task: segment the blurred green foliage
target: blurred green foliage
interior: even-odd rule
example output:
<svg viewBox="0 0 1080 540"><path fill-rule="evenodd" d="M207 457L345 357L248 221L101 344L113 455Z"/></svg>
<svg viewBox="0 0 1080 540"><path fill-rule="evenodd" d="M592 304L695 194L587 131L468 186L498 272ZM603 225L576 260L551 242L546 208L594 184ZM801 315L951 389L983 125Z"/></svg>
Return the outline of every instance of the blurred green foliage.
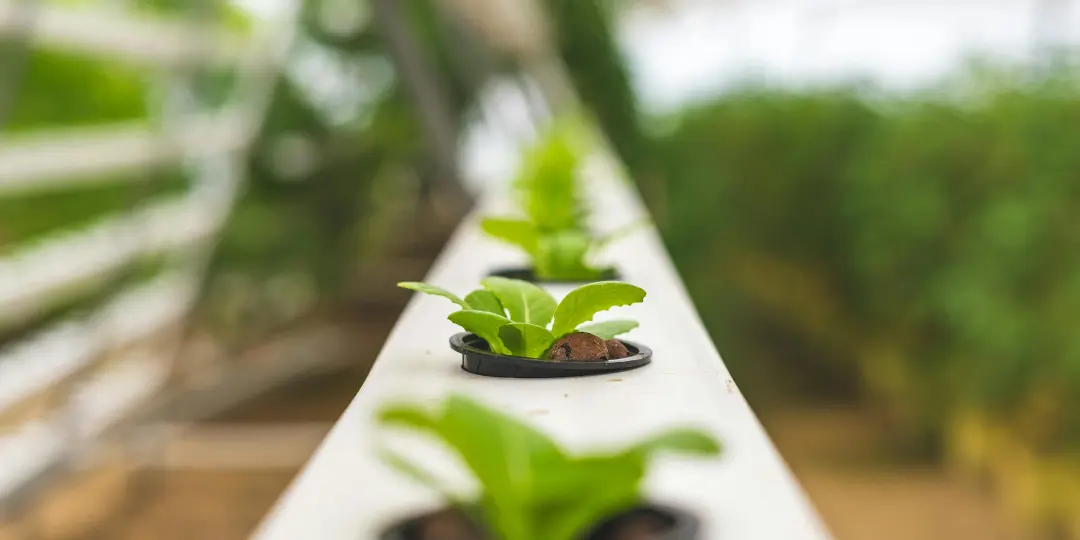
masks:
<svg viewBox="0 0 1080 540"><path fill-rule="evenodd" d="M130 66L119 65L109 60L33 47L30 51L4 128L4 132L19 131L33 128L65 126L82 126L114 121L135 120L147 117L148 110L146 74Z"/></svg>
<svg viewBox="0 0 1080 540"><path fill-rule="evenodd" d="M145 75L130 67L111 63L106 60L44 49L31 49L23 71L3 128L6 136L15 137L41 129L84 127L101 124L143 119L147 117L147 84ZM145 188L125 179L118 182L104 181L88 187L59 191L37 192L0 199L0 253L45 234L83 226L112 212L128 207L145 193L157 191L157 187ZM156 170L145 174L157 174Z"/></svg>
<svg viewBox="0 0 1080 540"><path fill-rule="evenodd" d="M766 368L771 377L843 382L867 392L894 413L911 441L933 449L954 412L973 407L1013 421L1018 431L1044 447L1080 443L1080 336L1073 328L1080 310L1080 177L1080 155L1074 149L1080 138L1080 101L1071 82L1050 81L1029 88L991 87L964 101L925 96L869 102L853 91L807 91L747 90L683 111L655 147L668 179L669 246L705 319L733 370L760 381Z"/></svg>
<svg viewBox="0 0 1080 540"><path fill-rule="evenodd" d="M351 32L330 32L322 22L324 1L307 1L302 17L302 36L291 60L298 66L318 54L323 62L337 63L342 81L325 80L322 88L351 84L360 90L327 109L298 70L279 80L262 130L248 162L249 181L243 198L238 201L213 259L201 309L205 323L221 335L247 341L294 321L296 313L332 309L347 301L363 270L409 245L425 214L434 213L425 198L441 171L426 138L424 124L385 47L383 37L370 19ZM450 33L434 2L427 0L401 4L402 15L411 26L417 47L431 64L457 128L461 129L478 89L463 73L453 54L457 37ZM310 167L294 170L281 165L283 143L302 142ZM280 305L286 294L267 284L285 283L304 308L290 311Z"/></svg>

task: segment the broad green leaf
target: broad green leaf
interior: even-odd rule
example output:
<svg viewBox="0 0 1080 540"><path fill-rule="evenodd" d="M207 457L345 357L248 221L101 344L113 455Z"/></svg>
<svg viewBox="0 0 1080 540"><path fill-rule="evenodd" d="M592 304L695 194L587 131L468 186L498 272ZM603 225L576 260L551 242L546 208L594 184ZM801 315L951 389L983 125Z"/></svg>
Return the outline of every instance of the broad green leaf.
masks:
<svg viewBox="0 0 1080 540"><path fill-rule="evenodd" d="M481 223L482 230L490 236L517 246L531 255L536 253L539 240L539 234L533 224L528 221L522 220L495 218L484 218Z"/></svg>
<svg viewBox="0 0 1080 540"><path fill-rule="evenodd" d="M575 540L600 518L631 506L640 500L640 485L651 457L661 450L715 456L720 446L705 434L688 430L675 430L653 437L622 452L573 457L568 456L548 437L524 423L458 395L451 395L440 412L431 412L412 406L390 406L379 413L382 423L413 428L439 438L460 456L482 487L480 499L482 514L497 537L506 540ZM408 475L445 492L431 474L391 455L387 460Z"/></svg>
<svg viewBox="0 0 1080 540"><path fill-rule="evenodd" d="M467 331L475 334L486 341L493 352L501 354L510 354L510 352L502 343L498 333L500 327L511 322L505 317L485 311L471 310L460 310L449 315L448 319Z"/></svg>
<svg viewBox="0 0 1080 540"><path fill-rule="evenodd" d="M537 481L548 470L559 469L566 458L556 444L542 433L515 419L482 406L462 396L453 396L447 400L442 421L444 428L451 436L446 441L456 449L484 489L485 516L489 516L492 526L501 533L501 538L541 539L533 534L528 499Z"/></svg>
<svg viewBox="0 0 1080 540"><path fill-rule="evenodd" d="M644 475L644 462L639 455L626 453L594 455L568 458L557 469L547 470L543 476L539 477L529 498L531 504L540 507L548 507L565 503L565 493L577 493L582 495L588 491L602 479L599 485L621 481L637 484Z"/></svg>
<svg viewBox="0 0 1080 540"><path fill-rule="evenodd" d="M471 306L471 309L493 313L501 316L505 316L505 311L498 299L492 292L484 289L479 289L472 292L465 297L465 302Z"/></svg>
<svg viewBox="0 0 1080 540"><path fill-rule="evenodd" d="M545 327L526 323L510 323L499 328L499 335L504 345L510 350L513 355L534 358L541 358L554 341L553 335Z"/></svg>
<svg viewBox="0 0 1080 540"><path fill-rule="evenodd" d="M492 410L461 396L452 396L447 402L443 418L447 429L454 433L455 447L467 449L459 453L484 488L485 516L489 516L493 527L500 533L500 538L541 540L543 536L536 536L529 502L530 494L536 490L536 485L548 471L560 469L567 459L561 450L550 438L519 420Z"/></svg>
<svg viewBox="0 0 1080 540"><path fill-rule="evenodd" d="M580 158L571 132L564 127L557 126L544 133L538 143L523 153L522 164L514 184L519 193L523 209L537 228L544 231L556 231L579 226L583 216L577 172Z"/></svg>
<svg viewBox="0 0 1080 540"><path fill-rule="evenodd" d="M645 474L645 468L641 460L629 455L591 457L574 460L559 470L553 470L543 476L549 482L546 488L550 490L540 504L534 506L534 526L539 533L535 537L556 540L575 540L583 537L585 532L599 520L621 510L631 507L640 501L640 483ZM566 497L571 492L574 497Z"/></svg>
<svg viewBox="0 0 1080 540"><path fill-rule="evenodd" d="M576 280L586 280L595 279L601 272L588 266L586 257L592 240L585 231L570 230L542 236L538 246L538 250L534 259L534 266L538 276L547 279Z"/></svg>
<svg viewBox="0 0 1080 540"><path fill-rule="evenodd" d="M418 430L438 430L438 418L427 410L411 405L394 405L385 407L378 413L379 423L409 427Z"/></svg>
<svg viewBox="0 0 1080 540"><path fill-rule="evenodd" d="M567 459L555 443L544 434L513 418L483 406L466 397L454 394L447 399L441 412L432 412L410 405L395 405L383 409L379 415L380 423L411 428L420 432L425 432L440 439L459 454L490 496L506 496L510 500L521 498L520 494L532 491L536 472L550 468L559 468ZM507 492L512 484L518 494Z"/></svg>
<svg viewBox="0 0 1080 540"><path fill-rule="evenodd" d="M579 325L592 320L596 313L618 306L628 305L641 302L647 294L643 289L626 283L611 281L587 284L572 291L560 302L555 311L552 332L557 339L575 330Z"/></svg>
<svg viewBox="0 0 1080 540"><path fill-rule="evenodd" d="M533 324L546 327L551 320L556 308L556 301L547 291L529 282L498 277L489 277L482 280L482 285L497 297L512 321Z"/></svg>
<svg viewBox="0 0 1080 540"><path fill-rule="evenodd" d="M403 288L446 298L457 304L464 309L471 309L469 304L454 294L440 287L420 282L399 282L397 286Z"/></svg>
<svg viewBox="0 0 1080 540"><path fill-rule="evenodd" d="M610 339L630 331L639 326L638 322L631 320L612 320L580 326L575 330L592 334L605 339Z"/></svg>
<svg viewBox="0 0 1080 540"><path fill-rule="evenodd" d="M718 441L712 437L699 431L686 429L675 429L650 438L631 447L627 452L637 454L647 459L653 454L660 452L669 452L705 456L716 456L721 452L721 447Z"/></svg>

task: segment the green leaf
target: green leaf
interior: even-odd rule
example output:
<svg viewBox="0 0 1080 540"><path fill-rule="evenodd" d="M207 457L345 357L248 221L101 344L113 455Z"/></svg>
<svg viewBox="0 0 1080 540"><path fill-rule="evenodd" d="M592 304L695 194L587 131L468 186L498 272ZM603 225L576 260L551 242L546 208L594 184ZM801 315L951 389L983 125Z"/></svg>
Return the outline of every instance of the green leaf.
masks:
<svg viewBox="0 0 1080 540"><path fill-rule="evenodd" d="M653 454L664 451L703 456L715 456L720 454L721 446L715 438L696 430L684 429L675 429L653 437L630 448L627 452L637 454L645 458Z"/></svg>
<svg viewBox="0 0 1080 540"><path fill-rule="evenodd" d="M465 297L465 302L471 306L471 309L493 313L501 316L505 316L505 311L498 299L492 292L484 289L479 289L472 292Z"/></svg>
<svg viewBox="0 0 1080 540"><path fill-rule="evenodd" d="M522 206L531 221L539 230L554 231L578 227L582 219L582 209L577 171L580 161L579 151L575 146L574 134L565 126L556 126L543 134L537 144L525 151L522 157L522 164L514 184L520 195Z"/></svg>
<svg viewBox="0 0 1080 540"><path fill-rule="evenodd" d="M555 311L552 332L557 339L573 331L580 325L591 320L599 312L618 306L628 305L641 302L647 293L639 287L625 283L612 281L587 284L572 291L560 302Z"/></svg>
<svg viewBox="0 0 1080 540"><path fill-rule="evenodd" d="M439 413L412 406L392 406L380 411L381 423L408 427L439 438L460 456L482 487L479 500L483 515L496 537L508 540L574 540L599 519L631 506L640 500L640 488L650 458L659 451L673 451L703 455L716 455L720 446L707 435L692 430L673 430L649 439L624 451L576 457L568 456L547 436L522 422L458 395L451 395ZM430 474L410 464L391 462L404 473L444 492Z"/></svg>
<svg viewBox="0 0 1080 540"><path fill-rule="evenodd" d="M535 492L535 485L542 478L545 471L562 469L562 465L567 459L560 448L544 434L513 418L490 409L460 395L452 395L447 400L441 413L431 413L419 408L410 406L392 406L380 413L380 419L385 423L413 428L439 438L459 455L483 488L481 502L484 508L483 514L495 530L501 533L500 538L543 538L531 535L540 526L533 521L534 515L529 508L529 494Z"/></svg>
<svg viewBox="0 0 1080 540"><path fill-rule="evenodd" d="M560 469L567 459L560 448L547 436L515 418L497 412L461 396L453 396L447 400L443 418L447 431L453 433L452 446L459 449L459 453L484 488L485 515L490 516L494 527L501 533L501 538L544 538L531 534L540 527L530 509L529 498L547 471Z"/></svg>
<svg viewBox="0 0 1080 540"><path fill-rule="evenodd" d="M639 326L638 322L631 320L611 320L602 322L579 326L576 330L582 332L589 333L605 339L610 339L630 331Z"/></svg>
<svg viewBox="0 0 1080 540"><path fill-rule="evenodd" d="M437 418L427 411L421 408L410 405L395 405L385 407L379 412L378 417L380 423L405 426L420 430L436 430L438 423Z"/></svg>
<svg viewBox="0 0 1080 540"><path fill-rule="evenodd" d="M576 457L572 457L561 463L558 468L547 471L538 479L530 496L530 502L536 506L550 506L566 503L566 493L574 493L582 496L596 485L614 484L617 478L635 485L644 475L644 463L637 454L619 453Z"/></svg>
<svg viewBox="0 0 1080 540"><path fill-rule="evenodd" d="M531 255L536 253L539 240L539 234L533 224L528 221L523 220L496 218L484 218L481 223L481 229L487 234L492 237L517 246Z"/></svg>
<svg viewBox="0 0 1080 540"><path fill-rule="evenodd" d="M525 323L510 323L499 328L499 335L504 345L510 350L512 355L533 358L541 358L548 349L554 342L554 338L550 331L541 326Z"/></svg>
<svg viewBox="0 0 1080 540"><path fill-rule="evenodd" d="M533 510L537 516L533 521L539 525L537 538L568 540L582 538L585 532L599 520L621 510L631 507L640 500L640 484L646 473L644 462L635 455L622 454L611 456L606 455L573 459L560 468L546 472L543 476L544 481L535 494Z"/></svg>
<svg viewBox="0 0 1080 540"><path fill-rule="evenodd" d="M541 237L536 255L534 259L534 266L538 276L547 279L580 280L594 279L600 275L599 271L590 267L587 263L586 257L592 240L585 231L569 230L553 234L545 235Z"/></svg>
<svg viewBox="0 0 1080 540"><path fill-rule="evenodd" d="M440 287L420 282L400 282L396 285L401 288L422 292L430 295L439 296L446 298L457 304L464 309L471 309L469 304L454 294Z"/></svg>
<svg viewBox="0 0 1080 540"><path fill-rule="evenodd" d="M556 301L547 291L529 282L498 277L489 277L482 280L482 285L496 296L506 309L510 319L516 322L528 323L546 327L551 320L556 308Z"/></svg>
<svg viewBox="0 0 1080 540"><path fill-rule="evenodd" d="M498 333L498 329L511 321L505 317L485 311L471 310L462 310L450 314L448 319L467 331L475 334L486 341L493 352L501 354L512 354L503 344Z"/></svg>

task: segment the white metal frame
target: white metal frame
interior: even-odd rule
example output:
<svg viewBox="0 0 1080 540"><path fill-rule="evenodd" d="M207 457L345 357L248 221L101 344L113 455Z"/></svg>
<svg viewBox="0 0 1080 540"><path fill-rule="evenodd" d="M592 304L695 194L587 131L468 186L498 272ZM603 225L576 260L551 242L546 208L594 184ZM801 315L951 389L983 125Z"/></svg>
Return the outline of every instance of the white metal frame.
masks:
<svg viewBox="0 0 1080 540"><path fill-rule="evenodd" d="M123 8L113 7L66 6L43 2L33 8L33 27L30 35L32 43L36 45L152 65L204 63L234 64L246 60L246 56L260 53L259 44L233 32L135 13ZM21 7L18 0L0 0L0 34L19 31L23 20L17 14ZM272 56L261 57L269 62Z"/></svg>
<svg viewBox="0 0 1080 540"><path fill-rule="evenodd" d="M140 61L153 66L234 65L240 73L233 101L216 113L200 113L198 103L182 108L180 119L168 118L161 128L135 123L102 127L47 131L0 139L0 196L75 187L113 175L179 164L193 173L193 186L186 195L141 206L80 231L55 235L0 259L0 328L46 310L74 292L95 286L114 271L150 254L185 252L185 266L126 293L87 318L66 321L0 351L0 413L82 372L104 353L122 347L177 321L190 307L211 247L242 184L246 150L258 131L298 24L299 2L286 2L281 19L263 27L254 36L245 37L203 26L149 18L122 11L92 10L52 5L35 6L32 23L14 16L18 8L12 0L0 0L0 34L28 35L32 44ZM38 479L77 454L157 391L168 375L173 355L161 342L151 351L130 350L109 370L70 386L74 392L55 414L7 432L0 431L0 510L13 503Z"/></svg>

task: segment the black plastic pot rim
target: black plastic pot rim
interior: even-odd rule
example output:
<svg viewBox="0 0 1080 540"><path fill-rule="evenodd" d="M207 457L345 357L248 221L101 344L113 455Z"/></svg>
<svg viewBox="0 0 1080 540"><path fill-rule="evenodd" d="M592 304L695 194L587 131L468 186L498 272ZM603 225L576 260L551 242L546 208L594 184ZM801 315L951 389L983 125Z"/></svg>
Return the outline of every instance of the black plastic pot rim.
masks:
<svg viewBox="0 0 1080 540"><path fill-rule="evenodd" d="M628 357L614 360L598 361L558 361L506 355L492 352L487 346L487 342L474 334L463 332L450 337L450 345L453 350L462 354L462 367L465 371L484 376L518 378L546 378L583 376L624 371L644 366L651 362L653 352L649 347L629 341L619 339L632 354Z"/></svg>
<svg viewBox="0 0 1080 540"><path fill-rule="evenodd" d="M700 520L694 515L676 507L653 503L646 501L633 507L606 518L597 523L589 533L585 536L584 540L615 540L604 534L604 528L617 520L639 512L647 512L661 515L672 524L669 529L655 537L656 540L697 540L700 528ZM419 540L410 535L414 528L420 525L424 520L449 509L445 507L438 510L401 519L388 526L379 536L379 540Z"/></svg>
<svg viewBox="0 0 1080 540"><path fill-rule="evenodd" d="M600 274L594 278L576 279L564 279L556 278L552 279L540 278L536 275L534 267L511 267L491 271L488 275L513 279L517 279L534 283L555 285L559 284L576 285L592 283L602 281L617 281L621 280L621 274L613 267L599 269Z"/></svg>

